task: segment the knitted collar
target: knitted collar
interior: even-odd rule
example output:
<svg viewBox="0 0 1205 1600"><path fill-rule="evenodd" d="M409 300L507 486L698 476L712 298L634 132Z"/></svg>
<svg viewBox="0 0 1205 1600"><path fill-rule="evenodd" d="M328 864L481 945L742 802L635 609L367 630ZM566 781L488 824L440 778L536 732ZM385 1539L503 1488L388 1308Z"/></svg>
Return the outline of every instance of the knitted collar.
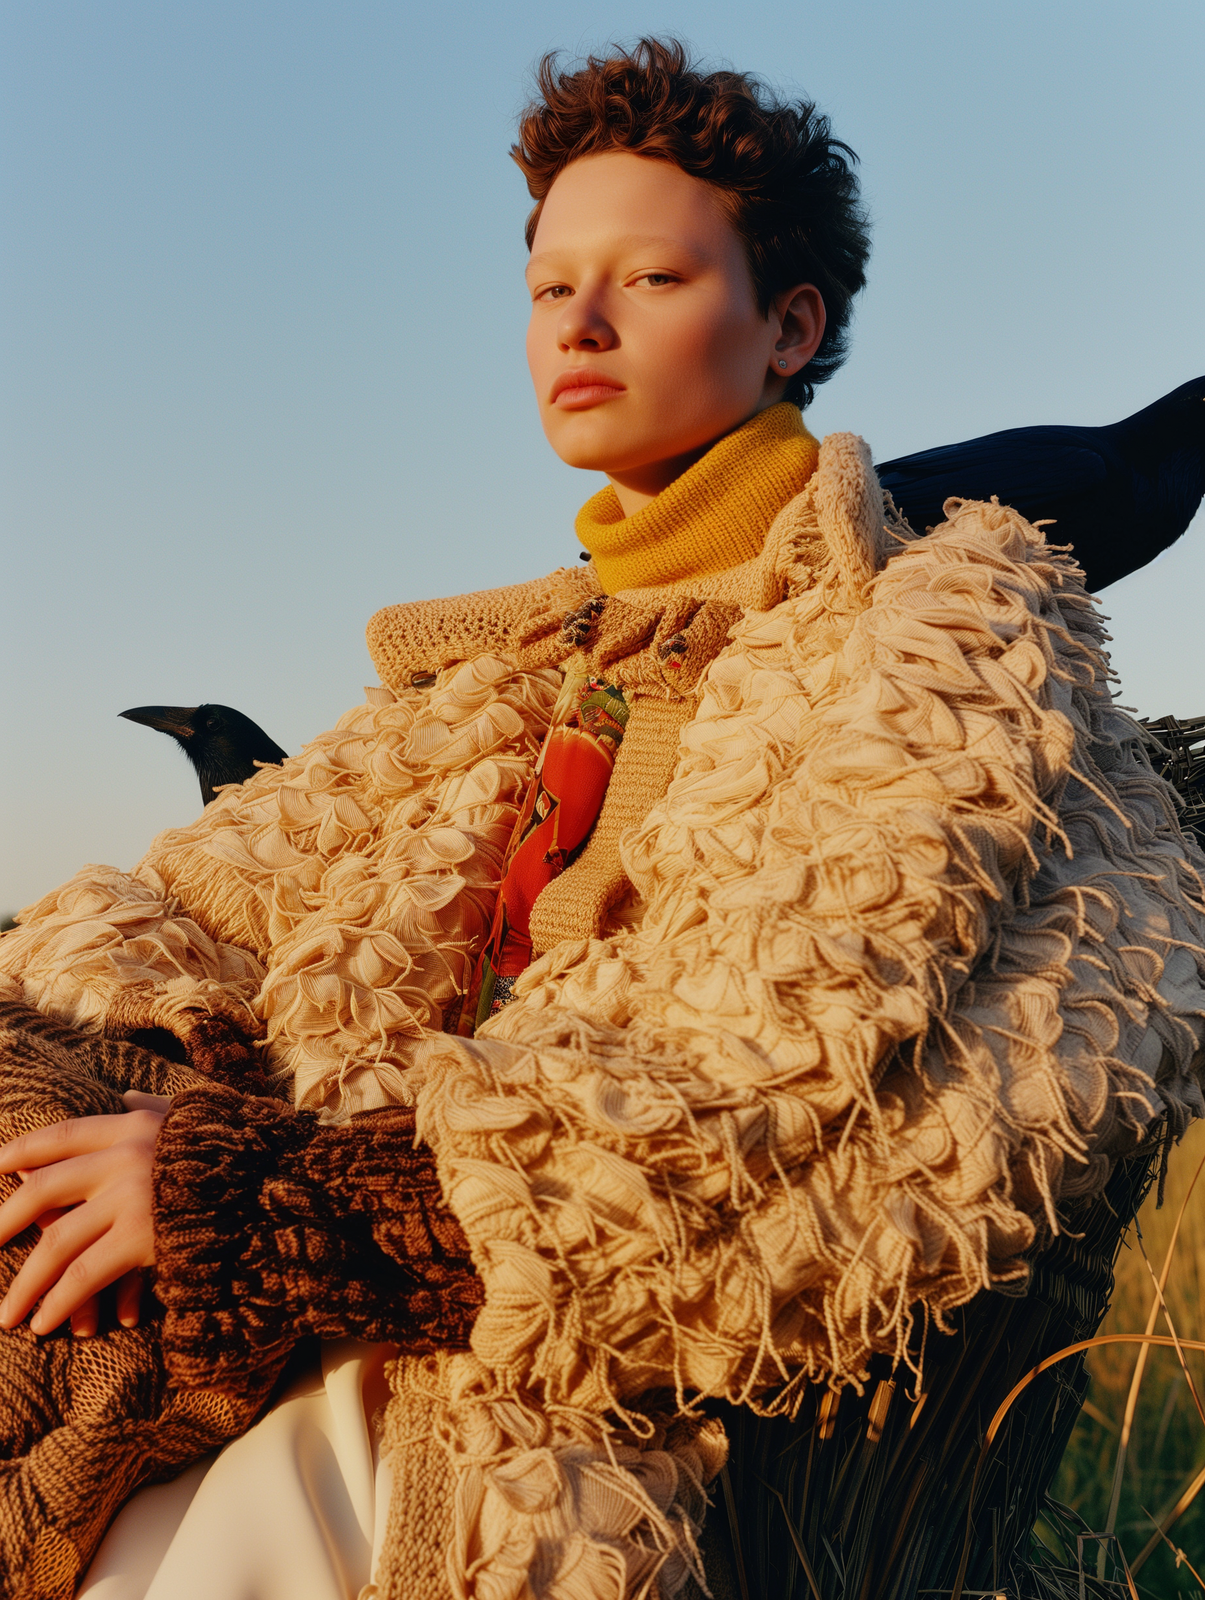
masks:
<svg viewBox="0 0 1205 1600"><path fill-rule="evenodd" d="M576 517L576 535L594 559L595 572L605 593L673 582L724 570L757 556L776 513L803 488L816 469L819 448L794 405L783 402L764 410L724 438L637 513L625 519L615 490L610 484L588 501Z"/></svg>

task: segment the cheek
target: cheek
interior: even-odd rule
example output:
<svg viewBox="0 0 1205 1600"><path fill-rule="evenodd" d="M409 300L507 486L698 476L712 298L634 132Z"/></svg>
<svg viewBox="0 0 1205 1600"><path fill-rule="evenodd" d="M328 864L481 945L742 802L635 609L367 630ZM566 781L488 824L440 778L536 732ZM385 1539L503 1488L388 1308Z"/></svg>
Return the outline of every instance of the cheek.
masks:
<svg viewBox="0 0 1205 1600"><path fill-rule="evenodd" d="M542 308L536 308L528 323L525 342L527 363L537 402L542 412L547 410L547 399L550 387L559 369L559 349L555 324L546 314L541 314Z"/></svg>
<svg viewBox="0 0 1205 1600"><path fill-rule="evenodd" d="M661 373L666 383L679 385L687 375L693 380L693 387L710 391L731 389L734 385L742 389L761 381L766 358L760 326L747 317L724 308L715 310L712 315L686 319L666 326L661 344Z"/></svg>
<svg viewBox="0 0 1205 1600"><path fill-rule="evenodd" d="M526 332L525 344L527 361L533 380L538 380L539 367L543 340L539 337L540 331L537 325L537 319L534 314L529 319Z"/></svg>

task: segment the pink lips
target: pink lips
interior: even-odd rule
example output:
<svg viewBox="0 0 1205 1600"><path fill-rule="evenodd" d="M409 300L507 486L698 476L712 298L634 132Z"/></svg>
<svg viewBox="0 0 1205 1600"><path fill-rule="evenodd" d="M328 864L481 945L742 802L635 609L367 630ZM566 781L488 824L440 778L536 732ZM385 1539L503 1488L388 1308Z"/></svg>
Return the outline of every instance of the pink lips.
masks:
<svg viewBox="0 0 1205 1600"><path fill-rule="evenodd" d="M584 409L611 398L624 391L625 386L601 373L584 367L562 374L553 385L552 404L563 410Z"/></svg>

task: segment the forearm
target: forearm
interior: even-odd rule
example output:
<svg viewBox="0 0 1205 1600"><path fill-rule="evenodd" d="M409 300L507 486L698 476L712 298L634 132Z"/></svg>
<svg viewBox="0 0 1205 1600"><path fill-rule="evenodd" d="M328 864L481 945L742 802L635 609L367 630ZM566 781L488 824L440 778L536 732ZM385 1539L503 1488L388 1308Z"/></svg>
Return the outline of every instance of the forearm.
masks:
<svg viewBox="0 0 1205 1600"><path fill-rule="evenodd" d="M298 1338L310 1334L396 1341L412 1352L465 1347L483 1295L462 1230L444 1203L429 1151L414 1144L414 1113L399 1108L365 1114L346 1125L322 1126L312 1117L217 1086L189 1091L175 1099L156 1151L154 1212L157 1292L166 1308L165 1349L174 1380L185 1387L239 1389L249 1376L281 1358Z"/></svg>

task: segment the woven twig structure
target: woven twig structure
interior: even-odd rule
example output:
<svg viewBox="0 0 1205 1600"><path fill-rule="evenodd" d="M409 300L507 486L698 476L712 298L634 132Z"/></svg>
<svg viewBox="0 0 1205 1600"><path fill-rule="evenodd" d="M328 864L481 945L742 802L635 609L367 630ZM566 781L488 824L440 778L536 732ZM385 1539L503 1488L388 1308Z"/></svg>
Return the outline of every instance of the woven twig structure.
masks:
<svg viewBox="0 0 1205 1600"><path fill-rule="evenodd" d="M1181 719L1168 715L1157 719L1144 719L1139 725L1146 731L1152 764L1172 785L1183 803L1180 825L1205 847L1205 717Z"/></svg>
<svg viewBox="0 0 1205 1600"><path fill-rule="evenodd" d="M1155 1150L1119 1163L1103 1197L1066 1208L1064 1232L1035 1257L1027 1295L982 1293L954 1318L955 1332L927 1337L919 1385L883 1358L862 1393L814 1385L795 1419L763 1419L740 1407L721 1408L731 1443L728 1515L722 1499L713 1518L708 1571L717 1600L930 1600L951 1595L967 1533L972 1482L988 1422L1013 1385L1045 1357L1096 1332L1112 1295L1114 1263L1123 1233L1145 1194L1159 1161ZM1009 1600L1059 1600L1126 1593L1125 1588L1058 1567L1031 1533L1079 1413L1089 1382L1082 1355L1059 1363L1029 1386L1013 1406L975 1485L963 1595L1006 1594Z"/></svg>

